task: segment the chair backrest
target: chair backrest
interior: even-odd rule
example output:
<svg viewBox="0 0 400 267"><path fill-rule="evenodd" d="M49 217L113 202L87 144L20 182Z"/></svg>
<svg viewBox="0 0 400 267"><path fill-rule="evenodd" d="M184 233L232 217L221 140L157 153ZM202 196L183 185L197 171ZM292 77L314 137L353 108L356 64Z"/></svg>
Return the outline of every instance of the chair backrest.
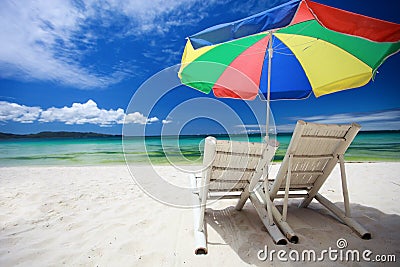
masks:
<svg viewBox="0 0 400 267"><path fill-rule="evenodd" d="M213 137L207 137L205 143L204 156L203 163L206 168L203 172L204 181L208 186L209 191L227 192L232 191L242 191L254 180L258 181L261 177L264 170L272 159L278 146L277 142L262 143L254 142L243 142L222 140L218 140Z"/></svg>
<svg viewBox="0 0 400 267"><path fill-rule="evenodd" d="M286 154L270 191L270 195L272 199L276 196L277 192L285 187L286 179L289 163L289 156L292 156L292 163L290 185L291 190L297 189L302 190L311 188L317 180L323 180L327 178L332 171L338 160L338 156L343 155L362 126L354 123L346 125L328 124L322 124L310 123L298 120L289 145Z"/></svg>

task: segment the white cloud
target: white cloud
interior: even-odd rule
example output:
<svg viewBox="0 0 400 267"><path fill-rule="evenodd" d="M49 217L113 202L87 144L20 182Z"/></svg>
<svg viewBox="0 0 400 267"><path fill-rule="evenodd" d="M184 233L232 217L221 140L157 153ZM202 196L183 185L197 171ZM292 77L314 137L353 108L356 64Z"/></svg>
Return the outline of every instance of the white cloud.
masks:
<svg viewBox="0 0 400 267"><path fill-rule="evenodd" d="M235 125L234 128L237 129L233 132L236 134L252 134L265 133L266 126L265 125L251 124L241 124L239 125ZM272 133L273 131L273 129L269 129L269 132Z"/></svg>
<svg viewBox="0 0 400 267"><path fill-rule="evenodd" d="M126 114L123 109L119 108L115 110L111 109L108 110L99 108L96 102L89 100L85 103L74 103L69 107L66 106L61 108L53 107L44 110L39 107L32 107L4 101L0 101L0 121L2 122L11 121L25 123L32 123L36 121L44 123L59 122L69 125L94 124L103 127L126 123L131 124L147 124L154 123L160 120L156 117L149 118L138 112Z"/></svg>
<svg viewBox="0 0 400 267"><path fill-rule="evenodd" d="M24 123L31 123L37 120L42 110L38 107L30 107L13 103L6 102L4 101L0 101L0 121L4 121L3 122L11 120L12 121Z"/></svg>
<svg viewBox="0 0 400 267"><path fill-rule="evenodd" d="M152 117L152 118L147 119L148 124L149 123L157 122L160 120L156 117Z"/></svg>
<svg viewBox="0 0 400 267"><path fill-rule="evenodd" d="M400 109L390 109L392 110L387 110L371 112L357 113L346 113L330 115L323 115L306 117L302 118L296 117L290 118L291 120L296 121L300 119L306 121L318 123L350 124L354 122L359 124L362 126L362 130L400 130Z"/></svg>
<svg viewBox="0 0 400 267"><path fill-rule="evenodd" d="M118 81L122 78L117 73L107 76L99 75L85 67L80 65L79 60L83 51L77 47L85 42L85 36L76 37L76 33L79 31L85 15L70 2L62 0L48 1L3 1L0 11L0 33L1 38L0 49L0 76L7 78L12 77L55 81L82 88L93 87L103 87Z"/></svg>
<svg viewBox="0 0 400 267"><path fill-rule="evenodd" d="M297 120L303 120L309 122L329 124L346 124L357 123L361 125L363 131L386 130L400 130L400 109L387 110L358 113L345 113L329 115L320 115L305 117L295 117L287 118L294 123L276 125L276 132L279 133L293 132ZM265 125L260 126L256 124L250 125L236 125L235 127L239 129L239 133L250 133L265 132ZM274 131L274 127L268 131Z"/></svg>
<svg viewBox="0 0 400 267"><path fill-rule="evenodd" d="M283 125L278 125L276 126L278 134L279 133L284 133L293 132L295 127L295 124L281 124Z"/></svg>
<svg viewBox="0 0 400 267"><path fill-rule="evenodd" d="M85 1L87 7L90 11L98 14L104 19L108 20L112 19L107 15L110 13L115 13L124 15L132 20L131 22L136 26L133 30L140 33L149 32L164 33L169 30L167 29L165 22L172 22L162 15L169 14L172 12L191 5L197 0L155 0L151 1L143 0L134 0L130 1L122 0L109 0L105 1ZM172 25L178 20L174 19Z"/></svg>
<svg viewBox="0 0 400 267"><path fill-rule="evenodd" d="M134 113L130 113L125 116L125 123L131 123L142 124L146 124L156 122L160 120L156 117L148 118L141 113L137 112L132 112Z"/></svg>
<svg viewBox="0 0 400 267"><path fill-rule="evenodd" d="M163 124L167 124L172 123L172 120L167 119L163 119L162 122Z"/></svg>
<svg viewBox="0 0 400 267"><path fill-rule="evenodd" d="M208 5L199 0L133 0L129 1L121 0L107 0L103 1L85 0L81 1L53 0L21 1L5 0L1 2L0 17L0 78L12 78L34 80L52 81L79 88L92 88L105 87L119 82L132 73L135 68L132 63L121 66L109 66L113 71L109 74L102 73L93 65L85 65L84 58L97 52L97 39L105 38L104 31L96 31L95 28L110 29L113 25L121 26L119 31L109 31L108 40L115 38L123 38L129 35L140 36L146 32L153 36L166 33L172 28L183 25L194 25L204 17L198 7L195 12L189 12L194 5L200 4L204 13ZM170 57L176 57L176 52L166 51Z"/></svg>
<svg viewBox="0 0 400 267"><path fill-rule="evenodd" d="M96 124L102 126L106 126L122 122L125 115L124 110L120 108L116 110L110 109L111 110L99 109L96 103L92 100L89 100L85 103L73 103L71 107L56 108L54 107L48 109L42 112L39 121L42 122L62 122L68 124L87 124L85 123Z"/></svg>

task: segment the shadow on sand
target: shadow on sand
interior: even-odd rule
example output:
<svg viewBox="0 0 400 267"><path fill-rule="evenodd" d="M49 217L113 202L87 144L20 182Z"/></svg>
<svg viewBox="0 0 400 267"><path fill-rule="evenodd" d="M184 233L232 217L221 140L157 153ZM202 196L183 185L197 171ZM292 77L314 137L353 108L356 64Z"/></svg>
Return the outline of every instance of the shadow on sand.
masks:
<svg viewBox="0 0 400 267"><path fill-rule="evenodd" d="M286 259L290 251L295 250L301 254L304 250L315 250L316 258L320 257L322 250L334 249L338 251L338 257L341 249L345 254L347 250L358 250L361 256L363 251L368 250L372 251L371 259L380 254L395 255L397 261L400 261L400 216L384 213L377 209L356 204L351 204L352 217L372 233L372 240L363 240L346 225L342 223L332 214L321 205L313 202L308 208L297 208L298 201L291 200L288 211L288 222L299 237L299 243L282 246L275 245L265 229L252 204L248 202L242 211L236 211L233 205L221 210L215 210L210 208L206 209L206 222L209 234L208 241L209 253L213 254L213 246L229 245L245 263L260 266L281 266L286 265L299 266L305 263L317 266L359 266L372 265L377 266L377 262L365 262L360 255L360 262L346 261L345 256L341 261L339 257L336 261L329 259L328 255L324 255L324 260L315 262L311 261L295 261L283 262L278 259L276 252L272 262L270 257L263 261L258 259L259 251L268 248L268 254L273 250L286 250ZM337 240L343 238L347 241L347 247L338 249ZM210 236L210 231L215 231L220 238L213 240ZM396 263L385 263L389 266L396 266ZM343 209L343 203L336 203L339 207Z"/></svg>

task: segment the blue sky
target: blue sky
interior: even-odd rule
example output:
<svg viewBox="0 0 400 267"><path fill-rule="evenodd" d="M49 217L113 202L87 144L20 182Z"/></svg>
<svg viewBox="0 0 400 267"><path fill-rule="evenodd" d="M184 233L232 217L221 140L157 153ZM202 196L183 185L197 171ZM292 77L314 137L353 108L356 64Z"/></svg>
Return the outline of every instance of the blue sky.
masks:
<svg viewBox="0 0 400 267"><path fill-rule="evenodd" d="M121 1L117 0L94 1L90 0L16 1L3 0L0 11L1 34L0 51L0 131L14 133L33 133L43 131L91 131L105 133L120 134L126 113L132 133L140 134L144 127L147 134L158 134L164 130L169 133L179 131L186 134L221 132L227 123L237 132L250 129L259 121L263 120L265 103L258 101L250 104L257 114L253 115L248 112L247 104L236 100L224 100L217 103L214 99L188 88L177 87L156 103L152 102L160 91L159 87L142 88L146 93L137 93L142 84L159 71L179 63L185 43L185 37L216 24L232 21L260 12L267 8L267 1L213 0L208 1L190 0ZM396 54L388 59L379 69L375 80L363 88L346 91L318 98L311 96L308 100L290 101L275 101L271 105L278 131L291 131L297 119L310 120L323 123L338 123L359 122L365 130L400 129L400 93L398 71L400 64L400 56ZM387 1L350 1L318 0L319 2L373 17L400 23L397 0ZM203 108L191 102L192 98L200 98L215 106ZM219 115L217 121L199 117L207 115L210 110ZM172 70L168 71L172 84L177 79ZM232 113L240 114L238 118L232 119ZM189 120L190 116L199 118L195 122ZM237 127L239 119L245 128ZM136 92L136 98L127 106Z"/></svg>

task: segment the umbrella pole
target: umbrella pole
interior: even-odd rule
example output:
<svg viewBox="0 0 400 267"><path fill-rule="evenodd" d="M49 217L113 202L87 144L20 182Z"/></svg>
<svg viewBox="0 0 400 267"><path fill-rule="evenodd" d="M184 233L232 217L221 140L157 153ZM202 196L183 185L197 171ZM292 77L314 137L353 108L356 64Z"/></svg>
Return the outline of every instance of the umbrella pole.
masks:
<svg viewBox="0 0 400 267"><path fill-rule="evenodd" d="M271 75L271 65L273 49L272 48L272 31L270 31L269 34L270 36L268 50L268 70L267 91L267 96L266 117L266 131L265 142L268 143L269 141L269 132L270 110L270 97ZM266 203L268 216L269 218L269 222L271 223L275 222L273 220L272 207L271 202L267 201ZM269 193L268 190L269 190L268 185L269 170L267 170L267 173L264 182L265 197L269 199L270 199Z"/></svg>
<svg viewBox="0 0 400 267"><path fill-rule="evenodd" d="M267 143L269 139L269 131L270 111L270 96L271 76L271 65L273 49L272 46L272 31L270 31L269 34L270 36L268 50L268 71L267 90L267 95L266 120L266 134L265 139Z"/></svg>

